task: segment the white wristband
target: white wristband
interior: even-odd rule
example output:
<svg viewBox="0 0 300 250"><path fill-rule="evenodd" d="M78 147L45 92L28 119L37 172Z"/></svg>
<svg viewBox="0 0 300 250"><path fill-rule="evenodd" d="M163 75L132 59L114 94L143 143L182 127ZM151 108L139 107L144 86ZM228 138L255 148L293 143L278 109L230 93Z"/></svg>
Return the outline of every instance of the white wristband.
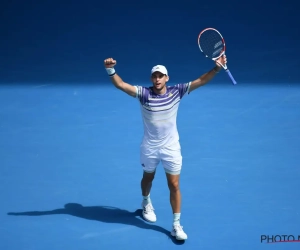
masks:
<svg viewBox="0 0 300 250"><path fill-rule="evenodd" d="M112 66L112 68L106 68L106 70L108 74L110 77L114 75L115 74L115 70Z"/></svg>

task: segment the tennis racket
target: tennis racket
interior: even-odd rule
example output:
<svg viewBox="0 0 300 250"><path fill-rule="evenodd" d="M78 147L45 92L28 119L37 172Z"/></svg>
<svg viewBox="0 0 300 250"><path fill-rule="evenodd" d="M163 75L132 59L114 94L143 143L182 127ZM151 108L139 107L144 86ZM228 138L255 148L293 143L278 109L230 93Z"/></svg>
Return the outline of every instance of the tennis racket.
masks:
<svg viewBox="0 0 300 250"><path fill-rule="evenodd" d="M203 30L202 30L198 36L198 45L200 50L206 57L211 59L215 61L222 56L225 55L225 48L226 50L225 42L224 38L222 36L219 31L213 28L207 28ZM225 71L227 73L231 80L234 85L237 84L237 83L228 68L226 64L225 65L221 64Z"/></svg>

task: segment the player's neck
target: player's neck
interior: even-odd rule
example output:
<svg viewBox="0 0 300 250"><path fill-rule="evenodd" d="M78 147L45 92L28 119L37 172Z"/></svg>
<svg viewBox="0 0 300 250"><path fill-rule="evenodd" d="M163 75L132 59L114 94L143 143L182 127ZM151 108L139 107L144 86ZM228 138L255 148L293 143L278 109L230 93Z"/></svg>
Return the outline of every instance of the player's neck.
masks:
<svg viewBox="0 0 300 250"><path fill-rule="evenodd" d="M154 86L153 89L154 93L155 91L155 94L160 95L164 95L167 91L167 87L165 86L161 89L156 89Z"/></svg>

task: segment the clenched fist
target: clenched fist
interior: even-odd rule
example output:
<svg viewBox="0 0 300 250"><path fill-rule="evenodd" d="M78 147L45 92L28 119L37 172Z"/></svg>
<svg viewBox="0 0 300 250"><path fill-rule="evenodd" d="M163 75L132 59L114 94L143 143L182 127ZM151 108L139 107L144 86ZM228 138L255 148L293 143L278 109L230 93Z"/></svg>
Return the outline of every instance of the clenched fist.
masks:
<svg viewBox="0 0 300 250"><path fill-rule="evenodd" d="M108 58L104 60L104 64L105 68L111 68L115 66L117 62L112 58Z"/></svg>

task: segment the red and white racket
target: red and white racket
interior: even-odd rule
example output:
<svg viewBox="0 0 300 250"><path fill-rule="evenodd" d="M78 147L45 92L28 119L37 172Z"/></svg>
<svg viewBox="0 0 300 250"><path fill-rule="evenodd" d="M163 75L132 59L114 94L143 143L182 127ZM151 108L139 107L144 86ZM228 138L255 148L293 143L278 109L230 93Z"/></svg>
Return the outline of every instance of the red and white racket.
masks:
<svg viewBox="0 0 300 250"><path fill-rule="evenodd" d="M222 56L225 55L225 50L226 48L224 39L219 31L213 28L207 28L203 30L202 30L198 36L198 45L201 52L207 57L214 61L215 61ZM228 68L226 64L225 65L221 64L225 71L227 73L231 80L234 85L237 84L237 83Z"/></svg>

